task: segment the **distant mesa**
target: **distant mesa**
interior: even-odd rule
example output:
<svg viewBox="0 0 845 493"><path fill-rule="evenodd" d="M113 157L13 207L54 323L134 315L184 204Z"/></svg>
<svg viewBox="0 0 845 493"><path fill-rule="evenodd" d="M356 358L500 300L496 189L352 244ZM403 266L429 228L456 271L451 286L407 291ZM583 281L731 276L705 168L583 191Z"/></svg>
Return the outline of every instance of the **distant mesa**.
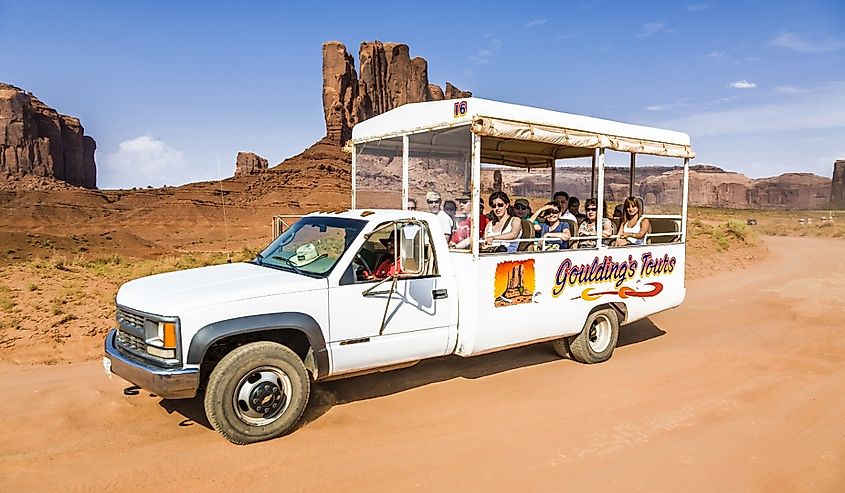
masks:
<svg viewBox="0 0 845 493"><path fill-rule="evenodd" d="M12 85L0 82L0 175L6 182L25 181L48 182L53 179L72 185L88 188L96 188L96 167L94 157L96 146L94 139L84 134L84 129L78 118L62 114L45 104L32 94Z"/></svg>
<svg viewBox="0 0 845 493"><path fill-rule="evenodd" d="M830 200L830 205L831 207L840 209L845 208L845 160L836 160L834 164L833 176L831 185Z"/></svg>
<svg viewBox="0 0 845 493"><path fill-rule="evenodd" d="M420 57L410 58L408 45L399 43L362 42L359 49L360 75L356 72L354 59L341 42L331 41L323 44L323 107L326 125L326 142L336 145L341 145L351 138L352 126L367 119L408 103L470 97L473 93L459 89L447 82L445 91L435 84L429 83L427 61Z"/></svg>
<svg viewBox="0 0 845 493"><path fill-rule="evenodd" d="M252 152L238 152L236 162L235 172L234 176L250 175L260 173L268 169L268 160Z"/></svg>

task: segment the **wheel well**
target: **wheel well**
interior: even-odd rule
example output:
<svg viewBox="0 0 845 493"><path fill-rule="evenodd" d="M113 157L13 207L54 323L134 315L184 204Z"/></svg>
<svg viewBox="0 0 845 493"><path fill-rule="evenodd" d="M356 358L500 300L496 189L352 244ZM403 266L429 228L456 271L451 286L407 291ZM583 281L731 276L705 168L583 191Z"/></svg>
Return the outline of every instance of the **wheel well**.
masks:
<svg viewBox="0 0 845 493"><path fill-rule="evenodd" d="M619 325L622 325L627 319L628 312L625 304L621 302L613 302L611 303L607 303L600 305L593 307L588 315L588 316L597 311L605 309L610 308L616 311L619 318Z"/></svg>
<svg viewBox="0 0 845 493"><path fill-rule="evenodd" d="M304 333L296 329L268 329L252 332L237 334L217 340L207 349L200 365L200 387L204 387L208 377L222 358L234 349L245 344L262 341L270 341L278 343L291 349L305 362L311 349L310 341ZM312 373L315 371L309 368Z"/></svg>

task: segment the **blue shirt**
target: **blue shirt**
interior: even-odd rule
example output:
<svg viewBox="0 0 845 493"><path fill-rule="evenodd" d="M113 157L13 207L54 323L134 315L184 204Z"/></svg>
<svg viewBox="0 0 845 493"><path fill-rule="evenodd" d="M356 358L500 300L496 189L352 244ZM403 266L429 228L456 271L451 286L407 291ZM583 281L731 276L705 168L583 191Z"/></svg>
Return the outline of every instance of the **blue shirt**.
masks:
<svg viewBox="0 0 845 493"><path fill-rule="evenodd" d="M552 230L547 223L542 223L540 232L539 236L541 237L547 233L561 233L565 231L569 230L569 226L565 221L560 221L557 226ZM559 239L554 239L550 240L546 240L546 244L557 244L560 249L568 249L569 247L568 241L563 240ZM571 230L569 234L572 234Z"/></svg>

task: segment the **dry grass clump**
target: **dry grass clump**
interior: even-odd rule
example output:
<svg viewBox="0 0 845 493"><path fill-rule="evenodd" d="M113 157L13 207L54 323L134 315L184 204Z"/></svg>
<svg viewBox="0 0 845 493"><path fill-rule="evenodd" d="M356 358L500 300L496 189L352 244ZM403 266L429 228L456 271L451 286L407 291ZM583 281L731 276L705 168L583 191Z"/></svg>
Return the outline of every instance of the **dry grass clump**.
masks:
<svg viewBox="0 0 845 493"><path fill-rule="evenodd" d="M102 338L108 330L114 326L114 297L120 285L132 279L159 273L218 264L251 260L256 252L246 248L229 256L219 253L191 253L154 259L136 259L114 255L90 257L86 255L68 256L59 255L0 268L0 361L10 359L17 361L42 362L45 352L55 361L86 359L101 355ZM67 344L68 341L88 341L81 344ZM78 354L80 346L86 352L82 355Z"/></svg>
<svg viewBox="0 0 845 493"><path fill-rule="evenodd" d="M718 251L722 252L732 248L754 246L758 244L759 236L757 232L743 222L736 220L730 220L724 223L717 224L713 225L697 219L690 221L688 228L691 247L707 248L715 246Z"/></svg>
<svg viewBox="0 0 845 493"><path fill-rule="evenodd" d="M698 219L706 223L726 222L735 221L743 225L750 220L756 221L755 225L747 227L760 235L783 236L811 236L845 238L845 211L815 210L789 211L771 211L740 209L725 209L693 207L689 211L690 220Z"/></svg>

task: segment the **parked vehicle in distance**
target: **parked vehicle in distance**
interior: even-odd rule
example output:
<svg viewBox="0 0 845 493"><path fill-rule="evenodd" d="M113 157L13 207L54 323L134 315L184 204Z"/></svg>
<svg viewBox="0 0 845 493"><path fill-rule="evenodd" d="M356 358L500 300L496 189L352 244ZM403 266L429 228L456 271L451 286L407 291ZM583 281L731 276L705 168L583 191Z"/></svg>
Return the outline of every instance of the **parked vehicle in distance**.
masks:
<svg viewBox="0 0 845 493"><path fill-rule="evenodd" d="M123 284L116 296L118 326L105 337L105 369L166 399L201 397L211 426L236 445L275 438L292 430L305 410L313 382L407 366L420 360L451 354L467 357L541 341L553 341L554 350L584 363L600 363L612 357L620 326L679 305L685 297L684 273L688 163L693 154L686 134L472 98L405 105L357 125L353 130L352 208L345 212L307 214L271 242L253 261L153 275ZM598 199L598 225L604 218L604 171L606 150L632 153L631 176L633 181L636 153L683 159L679 212L647 215L652 225L641 243L616 247L598 236L573 237L591 248L540 248L545 239L528 236L512 240L528 245L512 253L483 248L479 218L482 165L550 170L553 191L557 159L592 158L592 194ZM472 238L463 249L450 248L442 216L406 208L410 198L423 205L421 184L472 201L471 215L457 218Z"/></svg>

